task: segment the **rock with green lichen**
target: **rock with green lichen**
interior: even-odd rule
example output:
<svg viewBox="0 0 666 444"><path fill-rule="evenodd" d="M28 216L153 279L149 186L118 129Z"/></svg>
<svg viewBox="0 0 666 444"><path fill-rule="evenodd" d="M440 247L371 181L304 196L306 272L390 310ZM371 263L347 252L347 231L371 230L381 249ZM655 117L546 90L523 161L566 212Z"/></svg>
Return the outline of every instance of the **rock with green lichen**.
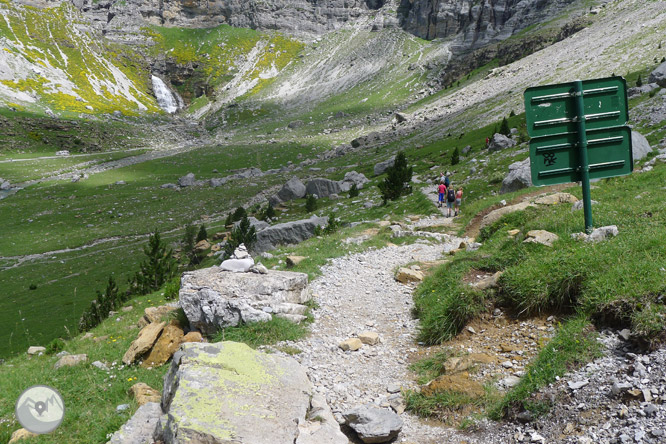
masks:
<svg viewBox="0 0 666 444"><path fill-rule="evenodd" d="M348 442L346 437L342 434L327 405L319 399L312 406L313 388L302 366L292 358L259 352L242 343L221 342L216 344L194 343L184 344L174 358L170 369L166 376L162 398L162 408L165 413L158 428L158 438L169 444L200 442L213 443L237 443L268 444L293 442L343 444ZM312 417L316 417L316 421L308 421Z"/></svg>

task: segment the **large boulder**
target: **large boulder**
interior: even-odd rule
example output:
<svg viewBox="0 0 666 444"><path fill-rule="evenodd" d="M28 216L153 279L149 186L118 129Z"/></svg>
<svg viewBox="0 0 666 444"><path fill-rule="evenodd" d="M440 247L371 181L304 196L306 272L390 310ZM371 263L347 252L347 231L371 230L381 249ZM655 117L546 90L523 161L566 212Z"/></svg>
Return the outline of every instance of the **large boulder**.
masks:
<svg viewBox="0 0 666 444"><path fill-rule="evenodd" d="M165 326L161 334L141 364L144 368L161 366L169 360L181 344L184 336L184 331L177 325L170 324Z"/></svg>
<svg viewBox="0 0 666 444"><path fill-rule="evenodd" d="M390 441L396 438L401 430L403 425L403 420L397 414L390 410L368 405L369 406L358 406L343 413L345 423L350 427L355 430L361 440L365 443L382 443Z"/></svg>
<svg viewBox="0 0 666 444"><path fill-rule="evenodd" d="M166 324L165 322L154 322L141 329L136 339L132 343L122 359L123 363L127 365L131 365L145 353L152 348L163 329Z"/></svg>
<svg viewBox="0 0 666 444"><path fill-rule="evenodd" d="M187 175L183 176L178 179L178 184L180 187L184 187L193 186L196 184L196 179L194 174L192 173L188 173Z"/></svg>
<svg viewBox="0 0 666 444"><path fill-rule="evenodd" d="M291 357L261 353L241 343L223 342L214 344L185 344L175 356L171 367L165 378L161 407L166 414L161 418L156 437L166 444L205 443L265 444L283 443L312 444L316 443L347 444L348 440L341 432L328 407L321 397L316 395L303 367Z"/></svg>
<svg viewBox="0 0 666 444"><path fill-rule="evenodd" d="M636 131L632 130L631 135L632 148L633 160L636 161L642 159L648 155L652 150L652 148L647 140L643 135Z"/></svg>
<svg viewBox="0 0 666 444"><path fill-rule="evenodd" d="M504 135L497 133L495 133L492 138L489 142L488 147L489 152L493 152L498 151L515 146L516 142L512 139Z"/></svg>
<svg viewBox="0 0 666 444"><path fill-rule="evenodd" d="M656 83L662 87L666 87L666 61L657 67L649 76L648 81L650 83Z"/></svg>
<svg viewBox="0 0 666 444"><path fill-rule="evenodd" d="M350 190L355 183L358 189L362 189L365 184L369 182L369 179L363 174L355 171L351 171L346 173L342 181L339 182L340 187L342 192L346 192Z"/></svg>
<svg viewBox="0 0 666 444"><path fill-rule="evenodd" d="M305 197L306 193L306 187L298 177L293 177L288 181L286 182L277 194L277 197L282 201L287 201L301 198Z"/></svg>
<svg viewBox="0 0 666 444"><path fill-rule="evenodd" d="M374 165L373 171L375 176L377 176L383 174L386 170L394 165L395 161L395 156L392 157L382 162L380 162Z"/></svg>
<svg viewBox="0 0 666 444"><path fill-rule="evenodd" d="M339 182L328 179L322 178L316 178L309 181L306 185L306 194L319 196L319 198L323 197L327 197L333 194L339 194L342 190Z"/></svg>
<svg viewBox="0 0 666 444"><path fill-rule="evenodd" d="M117 431L111 437L107 444L125 444L152 443L154 434L156 430L162 411L158 402L148 402L141 406L131 418Z"/></svg>
<svg viewBox="0 0 666 444"><path fill-rule="evenodd" d="M528 158L522 161L512 163L509 167L509 173L504 179L500 190L500 194L503 194L515 191L532 186L531 171L530 159Z"/></svg>
<svg viewBox="0 0 666 444"><path fill-rule="evenodd" d="M525 210L526 208L535 206L534 204L528 201L526 201L513 205L507 206L493 210L484 216L481 221L480 228L483 228L490 225L498 220L505 215L515 212Z"/></svg>
<svg viewBox="0 0 666 444"><path fill-rule="evenodd" d="M303 316L306 308L303 304L311 298L307 290L307 274L282 271L268 270L267 274L225 272L216 267L212 267L184 273L181 279L181 288L179 292L179 300L191 327L207 334L212 334L225 327L234 326L243 323L263 322L271 319L273 314L279 316L294 315Z"/></svg>
<svg viewBox="0 0 666 444"><path fill-rule="evenodd" d="M10 189L11 187L11 183L7 180L0 178L0 190L5 191Z"/></svg>
<svg viewBox="0 0 666 444"><path fill-rule="evenodd" d="M296 244L301 242L314 236L317 227L322 227L327 225L328 221L328 217L318 217L314 216L309 219L289 222L273 225L264 229L257 233L257 238L252 248L253 252L261 253L275 248L279 245L290 244Z"/></svg>

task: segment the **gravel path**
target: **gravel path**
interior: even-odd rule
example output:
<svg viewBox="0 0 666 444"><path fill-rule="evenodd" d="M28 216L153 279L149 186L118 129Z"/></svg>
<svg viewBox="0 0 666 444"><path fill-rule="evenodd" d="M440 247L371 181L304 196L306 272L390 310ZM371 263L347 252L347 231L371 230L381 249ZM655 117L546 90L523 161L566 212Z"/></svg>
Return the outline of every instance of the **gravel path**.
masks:
<svg viewBox="0 0 666 444"><path fill-rule="evenodd" d="M303 352L293 356L306 367L316 390L325 396L335 414L361 404L375 404L387 407L392 403L400 403L400 389L410 382L407 355L417 351L416 339L418 323L411 315L413 287L399 283L393 278L396 267L417 261L433 261L442 258L442 254L457 247L462 239L451 236L448 241L437 243L421 241L411 245L387 247L335 259L322 269L324 275L310 283L314 298L321 307L314 311L315 321L311 327L312 334L306 339L285 344L299 348ZM423 444L439 442L457 432L453 430L429 426L411 414L403 413L402 417L405 422L399 441ZM358 351L342 351L338 344L365 331L371 331L379 334L381 342L375 346L365 345Z"/></svg>

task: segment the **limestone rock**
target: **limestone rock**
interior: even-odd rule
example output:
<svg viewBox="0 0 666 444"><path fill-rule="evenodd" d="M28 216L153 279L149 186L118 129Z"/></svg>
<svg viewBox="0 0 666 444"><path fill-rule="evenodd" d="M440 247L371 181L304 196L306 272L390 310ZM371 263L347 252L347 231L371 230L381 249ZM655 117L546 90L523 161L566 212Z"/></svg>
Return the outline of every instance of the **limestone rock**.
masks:
<svg viewBox="0 0 666 444"><path fill-rule="evenodd" d="M141 365L143 368L161 366L169 360L181 344L184 334L183 330L179 327L170 323L164 327L159 337L149 352L145 357Z"/></svg>
<svg viewBox="0 0 666 444"><path fill-rule="evenodd" d="M28 438L34 437L38 436L38 435L27 430L23 428L22 428L13 432L9 441L8 440L8 444L13 444L27 439Z"/></svg>
<svg viewBox="0 0 666 444"><path fill-rule="evenodd" d="M503 272L499 271L492 275L485 278L470 285L479 290L486 290L492 288L496 288L498 285L498 281Z"/></svg>
<svg viewBox="0 0 666 444"><path fill-rule="evenodd" d="M309 219L302 220L273 225L257 233L257 238L253 247L253 251L260 253L276 248L278 245L291 244L296 244L301 242L314 236L316 227L323 227L327 225L328 221L328 217L318 217L314 216Z"/></svg>
<svg viewBox="0 0 666 444"><path fill-rule="evenodd" d="M220 270L232 272L237 273L246 273L255 265L254 260L250 257L251 258L239 259L232 258L224 261L219 266Z"/></svg>
<svg viewBox="0 0 666 444"><path fill-rule="evenodd" d="M299 435L294 444L349 444L349 440L341 431L338 423L332 413L323 395L319 393L315 393L312 397L308 414L305 421L299 422L298 427ZM317 418L312 421L307 418Z"/></svg>
<svg viewBox="0 0 666 444"><path fill-rule="evenodd" d="M480 227L481 228L488 226L495 222L505 215L511 213L518 211L522 211L529 207L534 206L534 204L530 202L521 202L521 203L500 208L494 210L484 216L481 222Z"/></svg>
<svg viewBox="0 0 666 444"><path fill-rule="evenodd" d="M200 241L195 244L194 248L194 252L197 253L201 253L211 248L211 243L207 240L204 239Z"/></svg>
<svg viewBox="0 0 666 444"><path fill-rule="evenodd" d="M61 357L56 363L54 367L56 370L62 367L69 366L69 367L78 365L88 360L86 354L77 354L75 355L66 355Z"/></svg>
<svg viewBox="0 0 666 444"><path fill-rule="evenodd" d="M183 335L182 343L195 342L205 342L201 333L196 331L191 331L184 336Z"/></svg>
<svg viewBox="0 0 666 444"><path fill-rule="evenodd" d="M303 314L305 308L302 304L309 300L310 296L306 289L308 280L306 274L293 272L268 270L267 274L247 273L234 273L220 272L218 268L213 267L184 273L181 279L181 288L179 294L180 303L192 327L206 334L213 334L220 328L237 325L242 322L246 323L268 321L272 317L270 313Z"/></svg>
<svg viewBox="0 0 666 444"><path fill-rule="evenodd" d="M660 65L656 69L652 71L648 78L648 83L656 83L663 88L666 88L666 61Z"/></svg>
<svg viewBox="0 0 666 444"><path fill-rule="evenodd" d="M132 343L127 351L123 356L122 360L125 365L131 365L153 346L166 324L165 322L152 322L141 330L137 338Z"/></svg>
<svg viewBox="0 0 666 444"><path fill-rule="evenodd" d="M489 142L488 147L489 152L493 152L498 151L515 146L516 142L512 139L504 135L497 133L495 133Z"/></svg>
<svg viewBox="0 0 666 444"><path fill-rule="evenodd" d="M297 265L308 257L293 255L286 257L286 262L287 266L292 267L293 267Z"/></svg>
<svg viewBox="0 0 666 444"><path fill-rule="evenodd" d="M512 163L509 167L509 173L504 179L500 190L500 194L503 194L515 191L532 186L531 172L530 159L528 158L522 161Z"/></svg>
<svg viewBox="0 0 666 444"><path fill-rule="evenodd" d="M397 414L392 411L374 406L358 406L342 413L347 425L355 430L361 440L365 443L382 443L390 441L396 438L402 429L403 423L402 419Z"/></svg>
<svg viewBox="0 0 666 444"><path fill-rule="evenodd" d="M309 181L306 185L306 194L311 195L315 195L319 197L319 198L328 197L332 194L340 194L342 191L342 189L339 182L328 179L322 178L316 178Z"/></svg>
<svg viewBox="0 0 666 444"><path fill-rule="evenodd" d="M194 186L196 183L195 175L192 173L188 173L187 175L183 176L178 179L178 184L181 188L182 187Z"/></svg>
<svg viewBox="0 0 666 444"><path fill-rule="evenodd" d="M553 233L543 230L532 230L527 233L526 239L523 241L526 243L537 243L551 247L552 247L554 242L560 237Z"/></svg>
<svg viewBox="0 0 666 444"><path fill-rule="evenodd" d="M636 131L632 129L631 134L632 150L633 160L635 161L640 160L647 156L652 150L652 148L647 140L643 135Z"/></svg>
<svg viewBox="0 0 666 444"><path fill-rule="evenodd" d="M617 226L611 225L597 228L592 231L589 235L585 233L575 233L571 235L574 239L583 240L587 242L600 242L609 239L618 235L619 233Z"/></svg>
<svg viewBox="0 0 666 444"><path fill-rule="evenodd" d="M355 351L359 350L362 346L363 344L361 340L357 338L350 338L340 343L339 346L343 351Z"/></svg>
<svg viewBox="0 0 666 444"><path fill-rule="evenodd" d="M395 278L398 281L404 284L411 282L419 282L423 280L424 276L421 271L411 269L411 268L402 267L399 268Z"/></svg>
<svg viewBox="0 0 666 444"><path fill-rule="evenodd" d="M572 195L568 193L556 193L543 196L538 198L534 200L534 203L542 205L555 205L561 203L575 203L579 201L579 199Z"/></svg>
<svg viewBox="0 0 666 444"><path fill-rule="evenodd" d="M509 236L513 237L520 233L520 230L518 229L512 229L507 232Z"/></svg>
<svg viewBox="0 0 666 444"><path fill-rule="evenodd" d="M161 398L160 392L152 388L148 385L142 382L140 382L133 385L129 390L131 396L135 399L139 406L149 403L159 403Z"/></svg>
<svg viewBox="0 0 666 444"><path fill-rule="evenodd" d="M342 192L346 192L350 190L354 184L356 185L359 190L362 189L365 184L369 182L369 179L363 174L355 171L351 171L346 173L342 181L339 182L340 187Z"/></svg>
<svg viewBox="0 0 666 444"><path fill-rule="evenodd" d="M38 355L46 352L46 348L42 346L30 346L27 351L27 354L30 355Z"/></svg>
<svg viewBox="0 0 666 444"><path fill-rule="evenodd" d="M286 182L277 194L277 197L282 201L286 201L303 198L306 194L306 188L300 179L296 177L292 177L289 181Z"/></svg>
<svg viewBox="0 0 666 444"><path fill-rule="evenodd" d="M375 176L377 176L383 174L388 168L393 166L395 162L395 156L394 156L389 159L385 161L375 164L373 170Z"/></svg>
<svg viewBox="0 0 666 444"><path fill-rule="evenodd" d="M157 428L162 411L158 402L148 402L140 407L130 419L117 431L111 437L107 444L127 444L152 443L154 434Z"/></svg>
<svg viewBox="0 0 666 444"><path fill-rule="evenodd" d="M365 331L367 332L363 332L358 335L359 340L364 344L369 345L375 345L379 344L380 340L379 335L375 332L369 331Z"/></svg>
<svg viewBox="0 0 666 444"><path fill-rule="evenodd" d="M148 307L144 309L144 315L143 317L146 322L145 326L146 325L156 322L160 322L167 316L172 312L177 311L180 307L169 305L161 305L163 306L152 307Z"/></svg>
<svg viewBox="0 0 666 444"><path fill-rule="evenodd" d="M301 433L300 424L306 428L306 417L313 408L325 420L317 430L308 430L302 444L319 443L345 443L339 429L330 420L330 411L322 398L314 399L314 391L303 367L291 357L261 353L241 343L222 342L214 344L183 344L181 350L175 354L170 370L165 377L162 405L166 414L161 418L158 436L166 444L181 444L193 442L255 444L297 443Z"/></svg>

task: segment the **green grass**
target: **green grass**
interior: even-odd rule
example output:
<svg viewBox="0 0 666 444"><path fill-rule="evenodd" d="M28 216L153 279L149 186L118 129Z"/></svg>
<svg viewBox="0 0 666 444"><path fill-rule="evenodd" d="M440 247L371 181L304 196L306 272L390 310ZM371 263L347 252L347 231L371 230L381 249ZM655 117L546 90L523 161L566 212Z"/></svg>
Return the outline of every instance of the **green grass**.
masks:
<svg viewBox="0 0 666 444"><path fill-rule="evenodd" d="M454 355L450 349L444 349L429 357L420 360L414 363L410 364L409 369L417 374L417 381L419 385L423 385L434 379L438 376L442 374L445 362Z"/></svg>
<svg viewBox="0 0 666 444"><path fill-rule="evenodd" d="M55 355L46 355L29 358L23 355L8 359L0 368L0 389L4 395L0 398L0 441L7 442L13 432L21 427L14 417L15 403L22 391L33 385L44 384L56 388L63 396L66 414L62 423L53 433L29 439L31 443L49 443L58 442L76 444L102 443L108 441L107 435L114 432L131 417L138 407L128 393L128 389L137 382L143 382L160 392L163 385L163 377L169 365L149 370L136 366L126 367L119 361L138 331L136 323L143 314L143 308L160 303L161 297L159 292L137 298L129 303L134 307L132 311L109 318L92 331L95 337L110 336L105 340L97 343L90 339L83 340L80 336L65 342L64 350L73 354L86 353L88 361L82 365L54 370L53 366L58 359ZM109 373L93 367L91 363L98 360L104 362L112 369ZM131 408L121 413L116 413L116 406L129 403Z"/></svg>
<svg viewBox="0 0 666 444"><path fill-rule="evenodd" d="M274 316L271 321L265 322L260 322L221 329L212 339L213 342L227 341L242 342L247 344L254 348L261 345L271 345L281 341L294 341L299 339L307 334L307 323L301 324L296 324L288 320Z"/></svg>

